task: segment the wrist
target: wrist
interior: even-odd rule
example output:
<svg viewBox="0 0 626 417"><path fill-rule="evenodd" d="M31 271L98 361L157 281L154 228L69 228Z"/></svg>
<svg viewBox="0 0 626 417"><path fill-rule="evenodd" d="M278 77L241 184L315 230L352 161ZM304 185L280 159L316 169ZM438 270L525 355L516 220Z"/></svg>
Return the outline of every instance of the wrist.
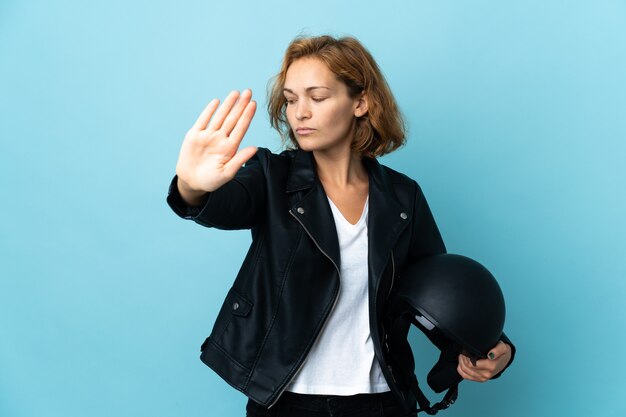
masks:
<svg viewBox="0 0 626 417"><path fill-rule="evenodd" d="M204 204L208 195L207 191L201 190L197 190L189 187L187 183L180 179L180 176L177 181L177 187L180 195L183 200L188 204L192 206L199 206Z"/></svg>

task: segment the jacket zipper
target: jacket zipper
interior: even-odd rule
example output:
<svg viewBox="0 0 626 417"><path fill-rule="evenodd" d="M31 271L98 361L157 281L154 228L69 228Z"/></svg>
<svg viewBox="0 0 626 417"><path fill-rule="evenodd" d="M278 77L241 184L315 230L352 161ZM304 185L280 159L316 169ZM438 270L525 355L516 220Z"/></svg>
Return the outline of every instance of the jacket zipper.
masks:
<svg viewBox="0 0 626 417"><path fill-rule="evenodd" d="M339 268L330 256L322 249L318 243L310 233L306 227L290 209L289 211L290 215L294 217L303 228L307 234L312 240L320 251L328 258L335 267L338 273L339 277L339 286L332 307L324 319L324 325L321 326L323 328L335 307L339 298L338 295L340 291L341 287L341 273ZM285 384L279 393L276 398L268 407L268 409L274 406L288 386L289 384L298 373L302 367L306 358L306 354L302 360L297 369L290 378ZM312 347L319 334L318 334L311 345ZM310 349L310 347L307 351L307 355Z"/></svg>
<svg viewBox="0 0 626 417"><path fill-rule="evenodd" d="M392 278L391 283L386 299L388 299L391 293L393 287L395 275L395 262L393 253L393 249L391 252L392 270Z"/></svg>
<svg viewBox="0 0 626 417"><path fill-rule="evenodd" d="M393 253L393 250L391 250L392 274L392 279L389 290L386 296L385 301L389 298L392 290L395 278L395 261ZM384 328L384 325L381 321L382 330L384 334L384 338L383 342L389 354L388 335ZM386 364L387 370L388 370L393 382L397 387L397 381L393 373L392 365ZM400 389L399 391L403 399L406 398L404 394ZM376 294L377 294L379 287L378 285L376 288ZM390 387L393 392L393 388L390 385ZM381 359L385 359L382 356Z"/></svg>
<svg viewBox="0 0 626 417"><path fill-rule="evenodd" d="M392 273L392 278L389 290L385 299L385 303L387 301L392 291L395 275L395 262L393 254L393 250L391 251ZM384 334L384 338L383 343L384 343L388 353L389 353L388 336L389 335L385 332L384 325L381 321L381 326ZM391 373L391 368L389 365L388 367ZM395 383L395 379L394 377L394 381ZM393 373L392 376L393 378Z"/></svg>

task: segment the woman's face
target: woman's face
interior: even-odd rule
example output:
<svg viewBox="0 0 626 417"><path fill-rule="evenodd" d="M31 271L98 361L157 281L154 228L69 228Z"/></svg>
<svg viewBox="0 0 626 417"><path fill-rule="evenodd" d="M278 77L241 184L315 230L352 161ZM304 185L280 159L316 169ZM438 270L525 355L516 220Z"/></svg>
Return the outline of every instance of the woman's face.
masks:
<svg viewBox="0 0 626 417"><path fill-rule="evenodd" d="M309 151L329 151L349 148L354 136L354 130L356 118L364 114L366 109L366 103L358 98L349 98L347 86L336 77L323 62L316 58L307 57L296 60L288 67L284 88L284 94L287 101L286 115L291 128L301 149Z"/></svg>

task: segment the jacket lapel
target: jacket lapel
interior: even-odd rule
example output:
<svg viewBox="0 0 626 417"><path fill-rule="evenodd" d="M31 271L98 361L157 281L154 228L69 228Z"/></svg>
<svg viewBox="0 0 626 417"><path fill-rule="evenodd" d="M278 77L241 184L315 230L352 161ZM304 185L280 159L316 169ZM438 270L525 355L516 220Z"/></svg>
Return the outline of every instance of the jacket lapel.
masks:
<svg viewBox="0 0 626 417"><path fill-rule="evenodd" d="M364 158L363 162L369 173L369 206L368 229L368 242L369 256L368 260L370 280L370 291L376 288L387 263L392 250L404 228L410 224L410 209L401 206L396 197L388 176L381 165L376 159Z"/></svg>
<svg viewBox="0 0 626 417"><path fill-rule="evenodd" d="M303 226L319 248L323 252L334 262L338 270L340 270L340 250L333 215L326 195L322 185L317 178L314 158L312 153L298 150L295 155L290 168L286 189L288 193L310 189L303 197L290 207L290 211Z"/></svg>
<svg viewBox="0 0 626 417"><path fill-rule="evenodd" d="M369 175L368 254L368 266L370 290L375 289L389 259L390 253L401 233L409 223L410 210L401 206L396 197L386 172L377 160L372 158L362 158ZM286 189L288 193L310 189L290 209L319 247L340 269L340 249L332 212L322 185L317 178L314 158L312 153L299 150L295 153L287 180Z"/></svg>

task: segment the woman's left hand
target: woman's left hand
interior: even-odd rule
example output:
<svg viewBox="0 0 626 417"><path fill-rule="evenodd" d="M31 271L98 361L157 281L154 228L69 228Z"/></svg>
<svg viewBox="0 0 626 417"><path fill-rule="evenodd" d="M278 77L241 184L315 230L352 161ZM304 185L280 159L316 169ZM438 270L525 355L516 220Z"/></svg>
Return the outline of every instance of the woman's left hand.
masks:
<svg viewBox="0 0 626 417"><path fill-rule="evenodd" d="M493 348L488 352L488 359L477 360L474 366L468 357L462 354L458 358L457 372L465 379L480 382L484 382L490 379L504 369L511 359L511 346L501 341Z"/></svg>

